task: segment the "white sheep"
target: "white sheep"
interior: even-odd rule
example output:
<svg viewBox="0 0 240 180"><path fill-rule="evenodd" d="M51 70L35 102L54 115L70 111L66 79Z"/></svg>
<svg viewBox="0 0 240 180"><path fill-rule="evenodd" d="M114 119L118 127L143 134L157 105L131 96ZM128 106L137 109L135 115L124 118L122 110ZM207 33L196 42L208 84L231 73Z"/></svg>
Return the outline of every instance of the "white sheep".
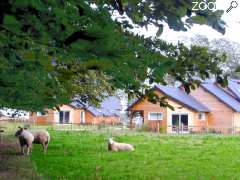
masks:
<svg viewBox="0 0 240 180"><path fill-rule="evenodd" d="M121 151L134 151L134 149L133 145L124 143L120 143L115 141L111 138L109 138L108 146L108 150L111 151L116 151L114 152Z"/></svg>
<svg viewBox="0 0 240 180"><path fill-rule="evenodd" d="M34 138L33 134L25 129L24 129L20 127L19 126L19 130L15 133L15 136L19 138L19 142L21 147L21 152L24 156L24 153L25 155L24 150L25 145L27 148L27 154L28 156L30 151L31 153L32 149L32 144L34 140Z"/></svg>
<svg viewBox="0 0 240 180"><path fill-rule="evenodd" d="M33 143L36 144L41 144L43 148L45 154L47 151L50 140L50 136L49 133L45 130L34 130L36 131L31 131L32 135L33 133L34 139Z"/></svg>

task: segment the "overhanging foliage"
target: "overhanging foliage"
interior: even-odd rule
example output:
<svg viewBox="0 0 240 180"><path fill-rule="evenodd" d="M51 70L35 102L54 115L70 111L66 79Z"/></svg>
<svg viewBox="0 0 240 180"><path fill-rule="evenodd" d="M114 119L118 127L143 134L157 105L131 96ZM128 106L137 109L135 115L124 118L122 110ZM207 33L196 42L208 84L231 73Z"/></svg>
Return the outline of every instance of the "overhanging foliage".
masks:
<svg viewBox="0 0 240 180"><path fill-rule="evenodd" d="M137 24L142 25L147 22L134 19L139 10L132 7L139 1L93 1L89 2L81 0L73 1L55 0L51 1L39 0L10 0L1 6L0 17L0 106L33 111L40 111L45 108L53 108L60 104L67 103L75 96L91 104L96 104L117 89L122 89L130 95L141 97L149 88L145 82L149 79L149 83L158 82L164 83L164 78L167 73L183 83L187 90L196 83L192 78L198 75L203 78L208 78L211 73L216 75L221 82L225 79L222 75L220 64L225 58L215 52L209 52L206 48L196 47L189 49L180 44L176 46L157 39L146 39L128 32L123 28L121 23L113 21L111 17L111 9L117 9L121 13L126 12ZM145 1L153 3L159 8L161 3L167 2L175 8L163 10L156 14L156 9L152 12L144 8L140 12L151 22L153 16L157 18L153 21L164 20L164 17L169 17L165 20L174 30L184 30L179 19L188 13L188 8L191 3L187 1L176 5L176 1L164 1L159 3L152 1ZM90 3L95 3L97 8L92 8ZM174 7L180 8L181 12Z"/></svg>

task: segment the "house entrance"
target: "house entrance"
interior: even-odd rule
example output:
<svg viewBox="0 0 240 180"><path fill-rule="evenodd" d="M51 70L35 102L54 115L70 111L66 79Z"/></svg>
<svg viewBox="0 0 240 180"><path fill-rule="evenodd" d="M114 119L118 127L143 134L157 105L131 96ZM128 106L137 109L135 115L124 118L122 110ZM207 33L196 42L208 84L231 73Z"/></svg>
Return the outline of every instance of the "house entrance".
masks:
<svg viewBox="0 0 240 180"><path fill-rule="evenodd" d="M137 127L139 128L142 127L142 126L144 123L143 111L135 111L134 113L133 111L132 120L132 121L136 126Z"/></svg>
<svg viewBox="0 0 240 180"><path fill-rule="evenodd" d="M172 132L177 133L187 133L189 132L188 123L188 114L172 114Z"/></svg>

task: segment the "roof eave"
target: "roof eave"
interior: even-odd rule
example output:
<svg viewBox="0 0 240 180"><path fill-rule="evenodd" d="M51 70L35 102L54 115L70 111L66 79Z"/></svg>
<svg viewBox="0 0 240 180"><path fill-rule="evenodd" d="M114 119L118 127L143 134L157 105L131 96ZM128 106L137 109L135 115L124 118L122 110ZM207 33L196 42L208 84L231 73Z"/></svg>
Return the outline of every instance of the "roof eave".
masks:
<svg viewBox="0 0 240 180"><path fill-rule="evenodd" d="M164 94L171 99L176 102L183 105L184 106L196 112L211 112L209 109L205 111L206 110L199 110L192 107L172 97L168 95L157 86L156 85L152 88L150 89L153 90L155 89L159 91ZM128 107L126 110L129 111L129 109L130 109L140 101L143 100L141 99L147 96L145 96L139 99Z"/></svg>
<svg viewBox="0 0 240 180"><path fill-rule="evenodd" d="M216 95L203 86L201 85L200 85L202 88L211 94L224 104L228 107L234 111L239 112L240 112L240 110L238 110L232 107L225 102ZM224 92L225 92L225 91L224 90Z"/></svg>
<svg viewBox="0 0 240 180"><path fill-rule="evenodd" d="M211 110L206 107L206 109L209 109L207 110L199 110L186 104L185 103L180 101L173 97L168 95L159 88L156 86L159 91L160 91L167 96L171 98L170 99L174 100L176 102L185 106L194 111L199 112L211 112Z"/></svg>

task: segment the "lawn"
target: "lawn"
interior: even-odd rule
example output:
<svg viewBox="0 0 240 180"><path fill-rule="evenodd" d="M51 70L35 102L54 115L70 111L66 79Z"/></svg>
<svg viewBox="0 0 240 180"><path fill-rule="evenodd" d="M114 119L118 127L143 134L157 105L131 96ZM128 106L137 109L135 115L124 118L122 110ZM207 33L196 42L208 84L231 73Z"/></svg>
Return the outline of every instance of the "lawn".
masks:
<svg viewBox="0 0 240 180"><path fill-rule="evenodd" d="M54 131L50 131L52 139L47 156L43 154L40 146L35 145L31 159L39 174L47 179L165 179L169 180L176 179L200 179L239 179L240 175L240 137L209 135L184 135L180 136L166 135L160 135L148 133L120 131L113 132L107 131L84 131L78 132ZM133 152L108 152L106 142L111 133L116 141L134 144L136 150Z"/></svg>
<svg viewBox="0 0 240 180"><path fill-rule="evenodd" d="M239 179L240 175L240 137L236 136L212 135L160 135L152 133L110 129L100 130L88 128L86 131L57 131L48 127L51 136L51 140L48 153L45 156L40 145L35 145L31 157L18 155L19 150L17 139L13 136L18 124L1 124L6 127L5 134L0 150L0 156L1 160L0 167L0 179L6 179L7 176L11 179L37 179L42 177L44 179L148 179L159 179L168 180L181 179L186 180L191 179L195 180L222 179ZM107 152L107 139L112 135L116 141L132 143L135 147L135 152ZM45 127L31 127L34 128L47 128Z"/></svg>

